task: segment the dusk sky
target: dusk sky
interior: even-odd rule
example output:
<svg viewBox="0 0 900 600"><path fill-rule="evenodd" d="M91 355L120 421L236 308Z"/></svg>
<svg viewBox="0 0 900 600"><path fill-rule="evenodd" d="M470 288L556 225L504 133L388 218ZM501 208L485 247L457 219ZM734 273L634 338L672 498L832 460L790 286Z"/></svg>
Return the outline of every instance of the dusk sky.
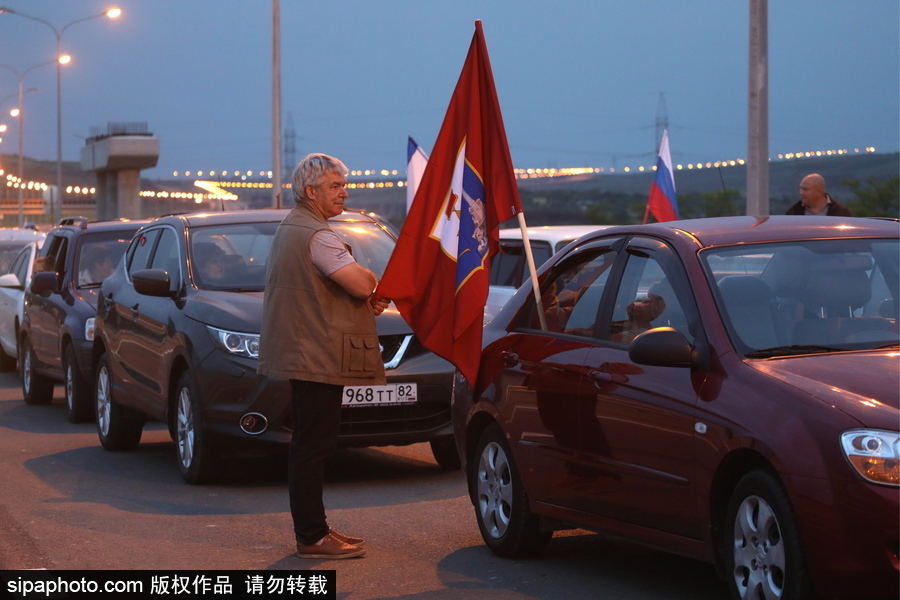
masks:
<svg viewBox="0 0 900 600"><path fill-rule="evenodd" d="M475 19L482 20L514 164L518 167L633 167L655 163L656 123L661 94L665 104L673 163L691 163L744 158L747 152L748 0L573 0L557 3L533 0L485 1L336 0L332 2L281 1L283 119L293 121L297 159L312 151L339 156L352 169L405 169L407 135L411 135L430 152L473 36ZM271 169L271 64L272 8L269 0L0 0L0 5L62 26L116 6L124 12L118 19L97 18L71 25L62 36L62 50L74 59L62 69L63 159L76 161L92 126L105 128L108 122L146 122L161 144L158 167L143 172L143 177L166 178L176 171L258 171ZM769 82L770 154L873 147L880 153L900 150L900 6L898 0L769 0ZM37 67L24 75L25 100L24 155L41 160L56 161L56 95L55 66ZM47 25L14 15L0 13L0 63L20 72L55 58L56 37ZM17 124L7 113L15 106L19 80L9 68L0 68L0 123L7 123L0 154L17 154Z"/></svg>

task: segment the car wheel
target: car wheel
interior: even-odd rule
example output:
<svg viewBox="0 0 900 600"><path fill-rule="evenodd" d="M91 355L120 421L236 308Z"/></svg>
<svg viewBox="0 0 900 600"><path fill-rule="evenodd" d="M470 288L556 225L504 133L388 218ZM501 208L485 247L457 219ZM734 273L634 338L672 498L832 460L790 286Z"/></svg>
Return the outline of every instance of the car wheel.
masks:
<svg viewBox="0 0 900 600"><path fill-rule="evenodd" d="M23 392L23 398L26 405L44 405L52 402L54 389L54 381L42 375L35 373L34 368L35 363L33 351L29 337L24 337L19 347L20 355L20 375Z"/></svg>
<svg viewBox="0 0 900 600"><path fill-rule="evenodd" d="M64 376L65 396L67 408L67 416L70 422L75 423L87 422L93 420L93 409L89 386L82 376L75 357L74 347L70 345L66 348L64 360Z"/></svg>
<svg viewBox="0 0 900 600"><path fill-rule="evenodd" d="M185 481L190 484L200 484L213 482L220 476L222 464L217 449L208 439L202 425L203 416L190 373L186 371L180 376L175 393L176 413L175 430L179 469Z"/></svg>
<svg viewBox="0 0 900 600"><path fill-rule="evenodd" d="M447 470L459 470L461 467L461 461L457 450L454 435L446 435L430 440L431 449L435 459L439 466Z"/></svg>
<svg viewBox="0 0 900 600"><path fill-rule="evenodd" d="M749 473L739 481L729 503L725 531L732 531L732 536L725 535L725 542L731 546L723 548L729 583L733 596L743 599L771 598L802 599L814 596L811 581L807 571L796 522L786 491L776 476L768 470L758 470Z"/></svg>
<svg viewBox="0 0 900 600"><path fill-rule="evenodd" d="M484 431L478 443L475 462L470 471L469 490L474 500L478 525L485 543L495 554L505 557L519 557L534 556L544 550L552 537L552 531L543 531L540 527L539 519L529 512L527 495L513 457L502 432L497 425L492 425Z"/></svg>
<svg viewBox="0 0 900 600"><path fill-rule="evenodd" d="M141 438L144 419L128 416L124 407L115 402L110 367L108 356L104 353L100 358L97 365L95 380L95 396L96 419L99 438L102 445L105 449L110 451L131 450L137 447Z"/></svg>

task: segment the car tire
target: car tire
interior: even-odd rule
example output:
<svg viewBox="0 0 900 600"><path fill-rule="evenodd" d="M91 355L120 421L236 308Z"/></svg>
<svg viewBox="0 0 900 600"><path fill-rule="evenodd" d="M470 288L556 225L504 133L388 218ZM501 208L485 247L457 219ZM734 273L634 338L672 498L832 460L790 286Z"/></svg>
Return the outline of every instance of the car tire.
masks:
<svg viewBox="0 0 900 600"><path fill-rule="evenodd" d="M430 440L430 444L433 455L436 461L441 468L448 470L459 470L461 467L461 461L457 450L454 435L447 435Z"/></svg>
<svg viewBox="0 0 900 600"><path fill-rule="evenodd" d="M203 419L199 401L190 372L186 371L180 375L175 392L175 440L179 469L185 481L190 484L204 484L216 481L222 473L222 461L217 448L208 438L203 426Z"/></svg>
<svg viewBox="0 0 900 600"><path fill-rule="evenodd" d="M81 423L93 421L93 400L88 383L84 379L78 366L73 345L68 345L64 357L64 386L68 420L73 423Z"/></svg>
<svg viewBox="0 0 900 600"><path fill-rule="evenodd" d="M552 531L541 530L539 519L529 511L527 494L514 459L501 429L495 424L488 427L481 436L477 446L474 463L470 468L469 491L474 501L478 526L486 544L496 555L509 558L534 556L544 551L552 536Z"/></svg>
<svg viewBox="0 0 900 600"><path fill-rule="evenodd" d="M144 419L128 415L125 408L118 404L114 397L112 376L108 356L104 353L98 361L96 370L94 394L98 435L102 445L106 450L115 451L132 450L137 447L141 439Z"/></svg>
<svg viewBox="0 0 900 600"><path fill-rule="evenodd" d="M35 360L30 338L26 336L22 340L19 346L20 358L20 375L25 405L46 405L52 401L55 381L34 371Z"/></svg>
<svg viewBox="0 0 900 600"><path fill-rule="evenodd" d="M733 597L745 599L781 597L786 600L798 600L815 597L812 584L807 570L796 521L787 493L778 478L770 470L756 470L747 474L739 481L729 502L724 530L722 553L726 562L726 577Z"/></svg>

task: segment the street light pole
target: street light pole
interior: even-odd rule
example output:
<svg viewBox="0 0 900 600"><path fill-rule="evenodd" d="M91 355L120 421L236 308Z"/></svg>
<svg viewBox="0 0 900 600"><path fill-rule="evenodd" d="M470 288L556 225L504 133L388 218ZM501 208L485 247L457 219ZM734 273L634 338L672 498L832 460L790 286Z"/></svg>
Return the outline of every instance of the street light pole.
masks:
<svg viewBox="0 0 900 600"><path fill-rule="evenodd" d="M57 163L56 172L57 190L51 203L51 215L54 223L59 221L61 217L62 201L62 119L61 68L59 63L56 72L57 82ZM121 15L121 9L114 8L102 13L74 20L59 29L48 21L7 7L0 7L0 15L5 13L15 15L42 23L51 28L57 39L57 57L61 56L61 42L63 33L71 26L77 23L103 17L114 19Z"/></svg>
<svg viewBox="0 0 900 600"><path fill-rule="evenodd" d="M18 81L18 102L17 106L19 123L18 134L18 207L19 227L24 227L24 171L23 148L24 113L23 109L24 89L24 77L28 72L37 68L55 63L59 64L64 64L69 62L70 56L62 56L54 60L41 63L31 66L20 73L17 69L9 65L4 64L0 64L0 68L4 68L14 73Z"/></svg>

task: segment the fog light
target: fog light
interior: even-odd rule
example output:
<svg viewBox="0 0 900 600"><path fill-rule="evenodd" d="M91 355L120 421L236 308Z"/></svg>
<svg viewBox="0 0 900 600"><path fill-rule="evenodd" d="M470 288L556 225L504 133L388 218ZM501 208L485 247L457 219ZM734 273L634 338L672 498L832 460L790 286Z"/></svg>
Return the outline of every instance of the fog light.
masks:
<svg viewBox="0 0 900 600"><path fill-rule="evenodd" d="M240 428L246 433L252 435L258 435L262 433L266 430L268 425L267 420L264 416L258 413L247 413L239 420Z"/></svg>

